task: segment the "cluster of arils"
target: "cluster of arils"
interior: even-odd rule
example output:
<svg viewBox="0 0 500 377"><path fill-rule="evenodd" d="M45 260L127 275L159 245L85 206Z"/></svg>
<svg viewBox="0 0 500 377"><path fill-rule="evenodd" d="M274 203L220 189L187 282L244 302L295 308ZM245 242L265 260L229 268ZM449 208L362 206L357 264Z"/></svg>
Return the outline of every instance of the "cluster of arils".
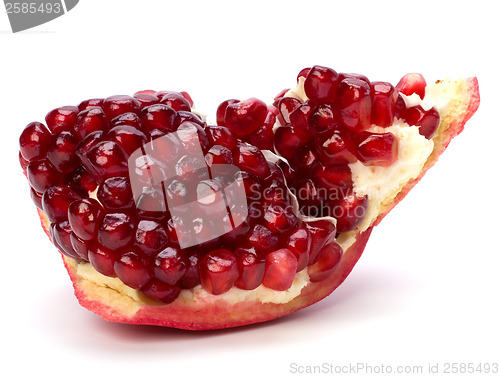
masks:
<svg viewBox="0 0 500 377"><path fill-rule="evenodd" d="M335 241L335 224L325 219L304 222L294 211L294 202L289 194L283 173L276 163L267 160L259 147L251 144L252 140L232 130L252 124L237 108L233 117L229 105L225 112L229 127L208 125L191 111L192 101L188 93L143 91L131 96L118 96L84 101L77 106L65 106L51 111L46 117L46 125L35 121L26 126L20 138L20 161L29 181L33 201L49 220L52 242L65 256L91 265L102 274L118 278L125 284L154 299L167 303L174 301L181 291L200 285L211 294L221 294L233 287L250 290L261 285L279 291L289 289L297 272L307 268L311 281L318 281L330 277L342 257L342 249ZM264 138L272 143L274 118L267 112L256 120L270 126L271 135ZM245 193L243 203L230 196L239 190Z"/></svg>
<svg viewBox="0 0 500 377"><path fill-rule="evenodd" d="M227 126L233 133L252 142L262 149L273 149L288 161L288 166L282 163L290 187L299 201L300 211L306 215L316 217L329 216L337 218L337 233L355 229L364 218L368 203L368 196L358 197L354 191L350 164L358 161L369 166L390 166L398 158L398 139L387 128L394 124L395 119L400 119L408 124L419 127L419 133L430 139L439 126L439 115L434 108L424 110L420 105L408 107L400 93L407 95L415 93L424 99L426 83L420 74L410 74L404 77L396 87L387 82L369 81L366 75L339 73L330 68L316 66L302 70L296 81L302 86L306 98L299 98L285 90L278 95L272 106L267 107L263 102L253 98L246 101L230 100L223 102L217 110L217 124Z"/></svg>

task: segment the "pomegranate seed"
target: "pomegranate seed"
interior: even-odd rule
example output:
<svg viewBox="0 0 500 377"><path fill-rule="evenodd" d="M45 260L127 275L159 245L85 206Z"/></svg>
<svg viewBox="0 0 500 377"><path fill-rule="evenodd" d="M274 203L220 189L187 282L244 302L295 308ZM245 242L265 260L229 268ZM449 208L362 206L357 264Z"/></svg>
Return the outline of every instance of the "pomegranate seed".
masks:
<svg viewBox="0 0 500 377"><path fill-rule="evenodd" d="M375 134L373 133L365 132L360 135L360 141L356 149L356 155L359 160L366 165L375 166L389 166L396 161L398 154L398 141L392 133Z"/></svg>
<svg viewBox="0 0 500 377"><path fill-rule="evenodd" d="M105 180L99 187L97 193L97 197L102 204L107 209L127 209L132 208L134 204L131 186L129 179L124 177L112 177Z"/></svg>
<svg viewBox="0 0 500 377"><path fill-rule="evenodd" d="M239 277L235 284L236 287L246 290L251 290L256 288L261 285L265 270L265 260L263 255L253 247L239 247L234 253L237 259L239 272Z"/></svg>
<svg viewBox="0 0 500 377"><path fill-rule="evenodd" d="M286 247L289 250L294 254L297 260L297 271L300 271L306 267L307 267L309 258L309 252L311 245L311 237L304 225L302 225L291 233L288 239Z"/></svg>
<svg viewBox="0 0 500 377"><path fill-rule="evenodd" d="M371 123L381 127L388 127L393 123L394 115L394 110L398 96L398 92L390 83L384 82L372 82L372 104Z"/></svg>
<svg viewBox="0 0 500 377"><path fill-rule="evenodd" d="M48 187L61 184L63 180L63 176L55 169L49 161L45 160L35 160L37 161L30 162L27 168L27 174L28 180L32 188L39 193L43 193Z"/></svg>
<svg viewBox="0 0 500 377"><path fill-rule="evenodd" d="M146 285L151 278L150 268L146 259L133 252L127 252L119 257L114 264L115 275L125 284L135 289L139 289Z"/></svg>
<svg viewBox="0 0 500 377"><path fill-rule="evenodd" d="M75 169L80 164L77 155L75 154L78 142L74 136L69 131L63 131L58 134L52 135L48 145L47 158L57 170L63 173L68 173Z"/></svg>
<svg viewBox="0 0 500 377"><path fill-rule="evenodd" d="M254 145L262 150L273 150L274 144L273 140L274 136L273 128L276 121L276 115L273 111L269 110L263 125L247 138L251 145Z"/></svg>
<svg viewBox="0 0 500 377"><path fill-rule="evenodd" d="M121 146L125 152L129 155L142 146L147 142L147 138L145 134L139 130L131 126L126 126L123 125L119 126L115 126L107 133L106 138L107 140L115 142Z"/></svg>
<svg viewBox="0 0 500 377"><path fill-rule="evenodd" d="M105 130L108 126L108 124L103 110L99 107L92 107L80 112L77 117L74 128L74 133L79 139L83 139L85 137L89 134L96 131Z"/></svg>
<svg viewBox="0 0 500 377"><path fill-rule="evenodd" d="M399 93L394 107L394 117L399 119L403 118L404 114L404 112L406 109L406 104L403 98Z"/></svg>
<svg viewBox="0 0 500 377"><path fill-rule="evenodd" d="M194 102L190 94L185 91L180 91L182 92L179 92L188 102L191 108L194 106Z"/></svg>
<svg viewBox="0 0 500 377"><path fill-rule="evenodd" d="M104 131L96 131L86 136L86 137L78 143L76 150L76 154L82 162L87 161L88 163L87 155L90 149L91 149L97 144L101 141L103 141L103 137Z"/></svg>
<svg viewBox="0 0 500 377"><path fill-rule="evenodd" d="M306 68L305 68L300 71L297 77L297 82L299 82L300 77L306 78L308 74L311 69L310 67Z"/></svg>
<svg viewBox="0 0 500 377"><path fill-rule="evenodd" d="M409 96L415 93L422 99L424 99L425 95L426 82L424 77L419 73L409 73L404 75L396 86L397 90L405 95Z"/></svg>
<svg viewBox="0 0 500 377"><path fill-rule="evenodd" d="M89 262L91 263L92 267L100 273L104 275L112 277L116 276L114 268L115 261L118 259L120 254L115 251L106 248L96 242L89 243L88 252Z"/></svg>
<svg viewBox="0 0 500 377"><path fill-rule="evenodd" d="M79 111L81 112L93 107L102 107L103 101L104 103L104 98L94 98L96 99L91 99L82 101L78 106Z"/></svg>
<svg viewBox="0 0 500 377"><path fill-rule="evenodd" d="M71 233L71 227L67 221L63 221L59 223L52 223L50 231L52 240L54 244L59 250L63 254L68 257L74 259L79 260L80 258L73 248L70 237Z"/></svg>
<svg viewBox="0 0 500 377"><path fill-rule="evenodd" d="M204 290L213 294L218 295L228 291L235 283L239 276L238 265L236 257L227 249L217 249L210 252L204 257L199 266L199 273L202 286Z"/></svg>
<svg viewBox="0 0 500 377"><path fill-rule="evenodd" d="M337 218L337 232L339 233L355 229L362 221L366 214L368 203L368 196L358 197L355 193L351 193L340 199L331 201L330 206L331 216Z"/></svg>
<svg viewBox="0 0 500 377"><path fill-rule="evenodd" d="M356 73L340 73L339 76L339 82L347 78L355 78L364 81L369 84L370 84L370 81L365 75Z"/></svg>
<svg viewBox="0 0 500 377"><path fill-rule="evenodd" d="M333 164L351 163L356 161L356 157L353 153L355 146L354 139L355 135L349 130L340 126L332 132L330 136L325 137L320 137L317 141L319 145L318 150L326 163Z"/></svg>
<svg viewBox="0 0 500 377"><path fill-rule="evenodd" d="M334 115L331 105L327 104L323 104L314 108L312 112L309 117L309 124L312 130L317 134L321 134L328 133L338 126L338 123Z"/></svg>
<svg viewBox="0 0 500 377"><path fill-rule="evenodd" d="M83 166L78 167L68 178L67 182L68 186L79 193L83 196L88 196L88 193L95 191L98 185L93 179Z"/></svg>
<svg viewBox="0 0 500 377"><path fill-rule="evenodd" d="M151 94L138 92L139 93L134 94L133 97L135 99L139 102L141 110L146 107L159 103L159 99L158 97L154 95L154 91L150 91L152 92Z"/></svg>
<svg viewBox="0 0 500 377"><path fill-rule="evenodd" d="M176 284L185 274L188 266L188 262L182 252L178 248L172 247L167 247L157 255L154 261L154 276L159 280L170 285Z"/></svg>
<svg viewBox="0 0 500 377"><path fill-rule="evenodd" d="M292 285L297 269L297 260L294 254L289 249L281 249L268 253L266 256L266 260L265 271L263 279L263 285L273 290L282 291L289 289Z"/></svg>
<svg viewBox="0 0 500 377"><path fill-rule="evenodd" d="M330 68L316 65L311 68L306 77L304 85L305 93L309 99L318 102L334 102L337 88L339 82L339 76L337 72Z"/></svg>
<svg viewBox="0 0 500 377"><path fill-rule="evenodd" d="M317 219L319 220L309 221L303 223L311 237L311 245L309 251L309 264L315 264L318 254L324 245L328 243L334 239L335 235L336 227L334 223L328 220L324 219Z"/></svg>
<svg viewBox="0 0 500 377"><path fill-rule="evenodd" d="M123 213L108 213L103 218L98 230L97 237L100 244L106 248L113 250L122 250L128 247L132 243L133 239L135 225L135 221L129 214Z"/></svg>
<svg viewBox="0 0 500 377"><path fill-rule="evenodd" d="M137 114L132 112L128 112L120 115L111 120L111 123L110 128L112 128L116 126L130 126L137 129L138 130L142 130L141 120Z"/></svg>
<svg viewBox="0 0 500 377"><path fill-rule="evenodd" d="M162 96L160 100L160 103L164 104L172 108L177 111L191 111L191 107L187 99L179 93L175 92L171 92Z"/></svg>
<svg viewBox="0 0 500 377"><path fill-rule="evenodd" d="M250 99L240 102L229 104L226 109L223 125L230 129L233 134L237 136L244 136L249 135L254 132L260 127L262 126L267 116L267 105L261 100L254 98L250 98Z"/></svg>
<svg viewBox="0 0 500 377"><path fill-rule="evenodd" d="M358 78L351 77L347 77L338 84L338 100L339 116L341 121L345 126L357 131L361 131L367 129L371 126L371 92L370 85L365 81Z"/></svg>
<svg viewBox="0 0 500 377"><path fill-rule="evenodd" d="M320 216L320 214L316 207L321 205L322 202L325 198L327 196L325 190L319 190L311 179L306 179L294 182L294 192L299 202L300 206L300 210L304 215L311 216Z"/></svg>
<svg viewBox="0 0 500 377"><path fill-rule="evenodd" d="M282 125L290 123L290 114L300 106L301 106L301 102L295 98L289 97L285 97L275 101L275 106L279 111L278 119Z"/></svg>
<svg viewBox="0 0 500 377"><path fill-rule="evenodd" d="M57 108L49 112L45 117L46 123L48 127L52 133L57 133L63 131L70 131L73 127L77 118L79 111L78 107L72 106L62 106L64 107Z"/></svg>
<svg viewBox="0 0 500 377"><path fill-rule="evenodd" d="M271 182L268 187L267 187L262 191L259 187L259 200L261 197L265 205L287 205L289 201L289 194L286 185L282 182L276 180Z"/></svg>
<svg viewBox="0 0 500 377"><path fill-rule="evenodd" d="M417 105L406 109L403 116L406 123L410 125L419 127L419 133L428 139L432 138L436 131L439 125L440 119L439 114L436 109L432 108L426 111L421 107L421 106Z"/></svg>
<svg viewBox="0 0 500 377"><path fill-rule="evenodd" d="M88 252L88 246L87 242L83 240L76 236L74 232L73 231L70 235L70 241L74 251L82 260L89 261Z"/></svg>
<svg viewBox="0 0 500 377"><path fill-rule="evenodd" d="M343 252L341 246L335 242L331 242L331 243L323 247L315 263L309 266L307 271L309 275L311 282L317 282L325 280L333 275L333 274L337 269L339 267Z"/></svg>
<svg viewBox="0 0 500 377"><path fill-rule="evenodd" d="M198 154L200 144L203 151L206 152L210 146L210 140L204 129L198 124L193 122L185 121L179 125L177 129L177 135L180 141L182 146L187 154L190 150L194 154Z"/></svg>
<svg viewBox="0 0 500 377"><path fill-rule="evenodd" d="M299 148L306 144L308 141L308 135L306 135L296 129L289 126L281 126L276 130L275 137L275 147L277 152L282 156L287 159L291 159Z"/></svg>
<svg viewBox="0 0 500 377"><path fill-rule="evenodd" d="M279 99L284 97L286 93L291 89L287 88L284 88L286 89L281 90L274 98L275 101Z"/></svg>
<svg viewBox="0 0 500 377"><path fill-rule="evenodd" d="M264 214L263 219L265 226L270 230L277 233L283 233L289 230L296 225L298 220L290 206L283 207L273 204L268 206Z"/></svg>
<svg viewBox="0 0 500 377"><path fill-rule="evenodd" d="M313 179L316 183L319 186L327 188L344 190L342 189L348 189L352 187L352 180L351 171L348 165L336 165L326 166L316 165L313 171Z"/></svg>
<svg viewBox="0 0 500 377"><path fill-rule="evenodd" d="M102 103L102 107L108 119L113 119L118 116L122 114L131 112L138 113L140 109L140 104L137 100L132 97L125 95L117 95L106 98Z"/></svg>
<svg viewBox="0 0 500 377"><path fill-rule="evenodd" d="M81 198L75 191L64 185L60 185L58 186L51 186L44 192L42 200L43 208L46 215L51 222L60 222L68 219L68 207L73 201L81 199Z"/></svg>
<svg viewBox="0 0 500 377"><path fill-rule="evenodd" d="M235 180L239 185L243 184L248 200L258 200L262 194L261 195L262 186L262 182L259 178L252 174L246 171L240 171L235 174Z"/></svg>
<svg viewBox="0 0 500 377"><path fill-rule="evenodd" d="M232 135L230 130L226 127L220 126L210 126L210 125L206 127L206 132L212 145L220 145L224 146L230 150L233 150L237 146L237 142L236 138Z"/></svg>
<svg viewBox="0 0 500 377"><path fill-rule="evenodd" d="M198 271L198 266L201 261L202 257L198 253L194 252L187 258L187 262L188 262L186 271L180 281L181 286L188 289L192 288L200 284L200 279Z"/></svg>
<svg viewBox="0 0 500 377"><path fill-rule="evenodd" d="M310 145L305 145L298 149L291 159L290 163L294 170L305 172L309 174L312 167L317 159L316 155L311 149Z"/></svg>
<svg viewBox="0 0 500 377"><path fill-rule="evenodd" d="M23 158L27 160L33 160L45 157L45 155L47 148L51 135L47 128L43 124L39 122L32 122L26 126L21 135L19 139L20 149Z"/></svg>
<svg viewBox="0 0 500 377"><path fill-rule="evenodd" d="M175 131L176 127L178 123L178 116L176 111L170 107L166 105L162 104L155 104L157 105L152 105L145 108L141 111L141 115L142 123L144 127L147 131L151 131L157 129L167 132Z"/></svg>
<svg viewBox="0 0 500 377"><path fill-rule="evenodd" d="M263 225L257 224L253 228L250 232L247 237L249 243L256 248L263 251L268 251L273 249L277 245L279 240L277 235Z"/></svg>
<svg viewBox="0 0 500 377"><path fill-rule="evenodd" d="M152 187L144 187L142 193L134 200L136 201L137 215L142 218L154 220L163 220L167 213L166 205L162 190L158 188Z"/></svg>
<svg viewBox="0 0 500 377"><path fill-rule="evenodd" d="M149 220L140 220L137 226L137 229L135 235L135 246L141 250L145 255L150 256L155 255L163 249L169 241L167 232L164 226L155 221Z"/></svg>
<svg viewBox="0 0 500 377"><path fill-rule="evenodd" d="M242 143L234 150L233 155L234 162L236 166L243 170L253 174L259 178L264 179L270 175L270 169L266 159L262 153L258 148L247 143Z"/></svg>
<svg viewBox="0 0 500 377"><path fill-rule="evenodd" d="M42 200L43 194L36 192L32 187L30 190L30 195L33 202L38 209L43 210Z"/></svg>
<svg viewBox="0 0 500 377"><path fill-rule="evenodd" d="M75 235L85 241L87 241L95 238L97 234L97 229L98 225L101 221L104 212L102 206L95 199L89 198L73 201L68 208L68 220Z"/></svg>
<svg viewBox="0 0 500 377"><path fill-rule="evenodd" d="M179 124L184 122L187 121L198 124L204 128L206 127L206 123L197 115L191 112L183 111L178 111L177 113L179 117Z"/></svg>
<svg viewBox="0 0 500 377"><path fill-rule="evenodd" d="M181 291L180 287L175 285L170 285L154 279L151 279L140 291L145 295L153 299L167 304L173 302L179 295Z"/></svg>
<svg viewBox="0 0 500 377"><path fill-rule="evenodd" d="M219 127L225 127L225 115L228 104L229 105L235 104L240 102L239 100L235 99L228 99L220 104L217 109L216 114L216 122Z"/></svg>
<svg viewBox="0 0 500 377"><path fill-rule="evenodd" d="M18 155L20 164L24 172L26 172L27 168L29 164L29 161L23 157L21 152L19 152Z"/></svg>
<svg viewBox="0 0 500 377"><path fill-rule="evenodd" d="M304 103L292 112L289 115L291 126L306 135L309 131L309 118L313 110L313 109L308 103Z"/></svg>
<svg viewBox="0 0 500 377"><path fill-rule="evenodd" d="M128 172L127 155L120 145L112 141L103 141L98 143L87 152L86 159L82 160L83 163L91 175L100 180L105 179L108 177L117 176L127 176Z"/></svg>

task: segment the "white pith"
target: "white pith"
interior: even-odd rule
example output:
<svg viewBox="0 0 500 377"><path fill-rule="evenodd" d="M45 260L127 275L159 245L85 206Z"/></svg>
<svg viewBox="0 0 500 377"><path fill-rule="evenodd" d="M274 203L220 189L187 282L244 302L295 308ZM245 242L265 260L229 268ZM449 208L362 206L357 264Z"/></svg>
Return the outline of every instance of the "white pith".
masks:
<svg viewBox="0 0 500 377"><path fill-rule="evenodd" d="M366 166L358 162L349 165L353 174L354 189L360 196L367 194L369 198L367 214L358 228L352 231L341 234L337 240L344 250L354 243L356 233L365 230L371 226L386 205L391 202L407 183L418 176L434 147L434 142L420 135L417 128L409 126L400 120L396 120L390 128L371 127L370 132L392 132L398 140L399 144L398 160L392 165L387 167L374 167ZM244 290L234 287L222 295L213 295L202 289L200 285L191 289L183 289L177 300L182 302L195 304L203 302L235 304L246 301L252 301L266 303L284 304L299 296L303 288L310 283L306 268L297 273L291 287L285 291L277 291L267 288L262 285L253 290ZM130 299L132 303L129 307L129 314L133 315L143 305L152 302L137 291L123 284L119 279L105 276L96 271L89 263L75 263L76 273L79 278L100 287L106 287ZM408 106L419 104L425 109L435 107L441 116L448 110L448 101L454 97L449 91L454 89L441 83L427 85L425 98L421 100L417 95L403 96ZM307 100L304 90L304 79L301 78L296 87L286 93L286 96L298 98L302 101Z"/></svg>

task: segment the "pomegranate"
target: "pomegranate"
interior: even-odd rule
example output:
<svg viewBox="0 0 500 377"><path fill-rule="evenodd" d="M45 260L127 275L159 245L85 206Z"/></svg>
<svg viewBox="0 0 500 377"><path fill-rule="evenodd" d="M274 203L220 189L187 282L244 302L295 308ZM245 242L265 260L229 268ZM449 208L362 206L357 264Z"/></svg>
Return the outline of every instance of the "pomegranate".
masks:
<svg viewBox="0 0 500 377"><path fill-rule="evenodd" d="M82 101L78 106L63 106L48 113L45 124L33 121L21 132L19 160L30 185L30 195L37 208L43 228L61 254L81 305L110 321L164 326L195 330L233 327L270 320L296 311L326 297L345 280L362 253L374 226L400 201L434 163L480 105L477 79L473 78L427 84L422 74L406 74L396 86L357 74L339 73L328 67L316 66L300 70L294 89L281 91L270 106L258 99L228 99L216 111L217 125L209 125L193 111L192 97L185 92L145 90L134 94Z"/></svg>

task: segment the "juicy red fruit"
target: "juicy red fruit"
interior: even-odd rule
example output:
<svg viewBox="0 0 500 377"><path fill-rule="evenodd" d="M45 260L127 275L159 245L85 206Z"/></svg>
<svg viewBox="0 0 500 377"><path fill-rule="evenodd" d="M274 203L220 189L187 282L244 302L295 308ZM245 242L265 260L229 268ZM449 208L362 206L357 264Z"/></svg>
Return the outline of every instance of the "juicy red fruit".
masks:
<svg viewBox="0 0 500 377"><path fill-rule="evenodd" d="M330 68L316 65L311 68L307 74L304 85L305 92L308 98L314 101L321 102L332 102L335 100L337 87L339 83L339 76L337 72Z"/></svg>
<svg viewBox="0 0 500 377"><path fill-rule="evenodd" d="M51 134L43 124L39 122L32 122L26 126L21 135L19 140L20 146L20 151L24 159L29 160L33 160L44 157L46 152L47 147Z"/></svg>
<svg viewBox="0 0 500 377"><path fill-rule="evenodd" d="M207 291L215 295L221 294L229 290L234 284L238 278L239 275L237 259L232 252L226 249L217 249L210 252L204 257L199 267L200 280L203 288Z"/></svg>
<svg viewBox="0 0 500 377"><path fill-rule="evenodd" d="M398 154L398 141L395 136L391 133L376 134L367 132L360 135L360 141L356 149L356 155L358 159L366 165L389 166L396 161Z"/></svg>
<svg viewBox="0 0 500 377"><path fill-rule="evenodd" d="M432 138L436 131L439 125L440 119L439 114L436 109L432 108L426 111L425 111L421 106L417 105L406 109L403 115L404 119L409 125L413 125L419 127L419 133L428 139Z"/></svg>
<svg viewBox="0 0 500 377"><path fill-rule="evenodd" d="M252 133L262 126L267 116L267 105L261 100L255 98L251 98L242 102L228 103L225 112L223 125L229 128L235 136L245 136Z"/></svg>
<svg viewBox="0 0 500 377"><path fill-rule="evenodd" d="M339 117L342 123L347 127L357 131L367 130L371 125L371 89L369 84L365 81L355 77L348 77L341 81L338 87L338 101Z"/></svg>
<svg viewBox="0 0 500 377"><path fill-rule="evenodd" d="M409 96L415 93L423 100L425 95L426 82L425 78L419 73L409 73L404 75L396 86L396 89L400 92L408 96Z"/></svg>

